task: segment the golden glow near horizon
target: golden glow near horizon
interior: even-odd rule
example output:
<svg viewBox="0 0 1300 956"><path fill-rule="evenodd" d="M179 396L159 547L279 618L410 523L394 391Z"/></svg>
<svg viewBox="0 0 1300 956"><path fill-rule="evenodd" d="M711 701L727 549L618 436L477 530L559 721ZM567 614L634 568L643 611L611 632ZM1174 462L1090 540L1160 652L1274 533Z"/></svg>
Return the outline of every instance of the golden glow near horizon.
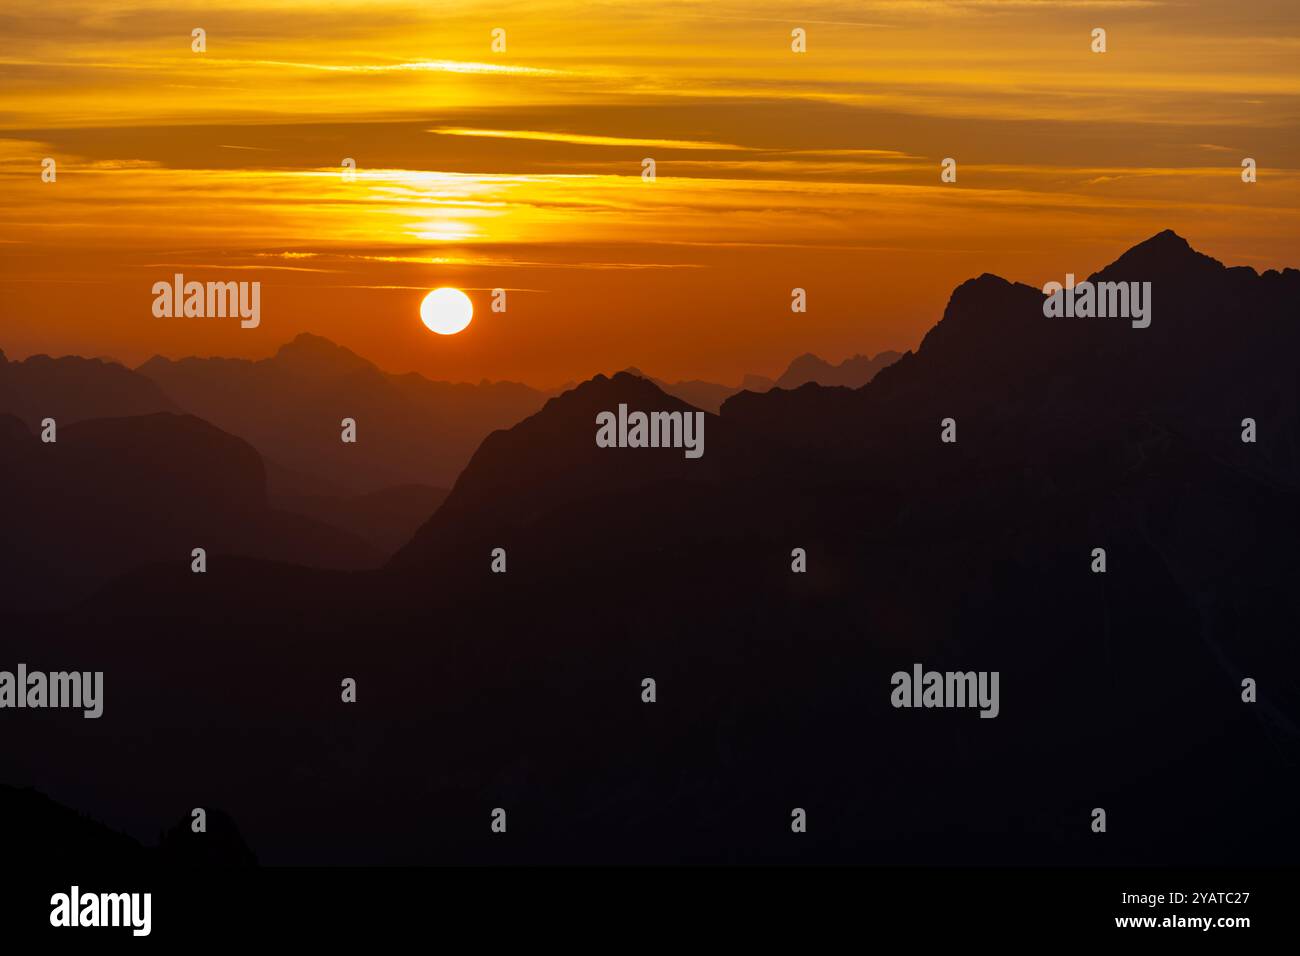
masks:
<svg viewBox="0 0 1300 956"><path fill-rule="evenodd" d="M328 335L385 365L451 379L518 378L548 384L635 364L659 376L735 381L746 371L771 374L806 350L837 360L855 352L912 347L939 316L953 285L988 270L1028 284L1100 267L1134 243L1169 226L1209 255L1258 268L1300 266L1300 192L1295 165L1300 94L1300 13L1293 3L1141 0L899 0L879 2L465 3L245 0L232 4L10 0L0 51L0 287L1 347L13 358L35 351L111 354L133 363L153 353L263 355L302 330ZM180 267L202 278L263 278L265 319L256 331L147 321L150 283ZM423 292L439 286L513 290L501 320L472 327L434 353L407 326ZM793 320L787 307L792 286L808 288L809 312ZM1246 156L1259 163L1259 182L1243 185L1238 169ZM942 158L957 159L957 183L939 181ZM1108 52L1090 52L1090 31L1103 26ZM793 28L806 30L807 53L791 52ZM57 162L57 181L41 181L44 159ZM191 50L193 29L205 30L204 52ZM654 181L642 177L644 159L655 159Z"/></svg>

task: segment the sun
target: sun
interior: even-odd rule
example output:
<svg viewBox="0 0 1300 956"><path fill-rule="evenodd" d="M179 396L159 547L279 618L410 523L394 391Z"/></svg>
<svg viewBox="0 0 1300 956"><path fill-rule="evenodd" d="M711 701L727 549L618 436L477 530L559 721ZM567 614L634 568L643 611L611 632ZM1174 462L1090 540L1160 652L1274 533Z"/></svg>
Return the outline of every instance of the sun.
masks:
<svg viewBox="0 0 1300 956"><path fill-rule="evenodd" d="M443 335L451 335L459 333L470 324L473 314L473 307L470 298L461 290L451 287L442 287L429 292L422 301L420 308L421 319L426 327L436 333Z"/></svg>

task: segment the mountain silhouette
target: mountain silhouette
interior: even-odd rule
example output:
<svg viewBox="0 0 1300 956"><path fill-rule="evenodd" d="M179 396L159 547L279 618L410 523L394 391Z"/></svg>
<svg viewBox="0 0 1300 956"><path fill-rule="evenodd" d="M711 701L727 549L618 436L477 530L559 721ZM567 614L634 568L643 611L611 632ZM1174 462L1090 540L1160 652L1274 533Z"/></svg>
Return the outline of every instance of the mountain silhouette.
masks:
<svg viewBox="0 0 1300 956"><path fill-rule="evenodd" d="M45 355L34 355L20 362L10 362L0 351L0 414L14 415L33 431L39 431L44 418L53 418L59 426L90 418L117 417L181 411L154 382L114 362L70 356L55 358Z"/></svg>
<svg viewBox="0 0 1300 956"><path fill-rule="evenodd" d="M742 391L762 393L774 388L793 389L810 382L825 386L841 386L856 388L870 381L878 371L900 358L901 352L885 351L873 358L857 354L836 366L810 353L797 357L777 380L751 374L744 376L740 385L735 387L699 380L682 381L671 383L648 375L635 367L629 367L625 372L652 382L662 391L700 409L717 414L725 400ZM571 385L561 391L571 390Z"/></svg>
<svg viewBox="0 0 1300 956"><path fill-rule="evenodd" d="M1174 283L1194 283L1199 280L1213 279L1226 268L1219 261L1194 250L1187 241L1172 230L1166 229L1131 248L1113 263L1094 274L1091 279L1109 280L1170 281ZM1244 273L1255 273L1247 267L1241 267Z"/></svg>
<svg viewBox="0 0 1300 956"><path fill-rule="evenodd" d="M359 494L412 483L448 487L487 433L513 424L542 406L543 394L516 383L455 384L431 381L417 374L393 375L324 338L303 333L270 358L258 361L222 358L150 359L137 369L187 411L251 442L274 466L270 472L276 481L292 481L294 475L308 476L309 484L272 485L273 493L316 495L326 492L319 479L341 494ZM356 421L357 443L343 443L341 421L347 417Z"/></svg>
<svg viewBox="0 0 1300 956"><path fill-rule="evenodd" d="M521 427L492 436L439 513L393 564L416 582L454 579L458 602L475 593L526 603L530 620L564 619L564 634L508 671L527 686L587 687L571 673L578 654L588 679L665 671L690 710L674 727L730 727L720 755L729 787L777 808L820 776L827 806L868 802L916 840L905 847L878 833L850 828L875 859L1027 859L1039 838L1072 860L1232 859L1234 827L1216 828L1196 856L1179 837L1199 816L1192 789L1240 825L1296 846L1282 801L1248 810L1231 786L1207 782L1198 768L1208 752L1234 767L1256 766L1278 787L1296 772L1275 745L1297 746L1297 716L1280 701L1250 711L1239 698L1242 677L1299 663L1296 650L1273 639L1300 624L1286 584L1289 541L1300 531L1295 306L1300 300L1300 273L1229 269L1163 233L1097 274L1101 279L1154 282L1153 325L1138 330L1122 319L1047 319L1041 290L985 275L960 285L923 343L859 389L811 387L731 396L708 427L710 469L649 477L624 451L603 462L590 445L592 409L620 396L584 403L555 400ZM1000 744L976 744L959 724L908 724L884 703L888 672L918 659L967 669L992 660L1022 696L998 721ZM1026 824L1009 795L1029 788L1064 817L1108 800L1142 806L1144 832L1099 857L1085 827L1050 815ZM581 709L520 690L518 714L547 712L547 731L607 760L638 722L580 731ZM645 813L660 798L697 820L720 795L693 801L656 789L631 765L596 772L624 800L601 806L600 814ZM955 811L917 794L940 793L969 767L966 755L999 781L987 801L964 799L963 840L930 843L921 834ZM859 760L872 767L907 767L910 783L884 798L869 779L826 769L866 707L873 732L850 735ZM1177 732L1187 743L1160 754L1161 783L1150 781L1146 753L1115 754L1119 739L1168 739ZM512 554L509 589L486 571L490 543ZM526 633L521 617L501 609L474 629ZM741 812L747 823L712 821L740 844L764 823ZM1096 545L1120 563L1103 578L1088 569ZM1070 755L1029 766L1018 755L1047 745ZM1267 448L1240 441L1246 415L1269 435ZM648 827L685 854L667 818ZM807 576L789 571L794 546L808 551ZM590 627L575 625L574 575ZM952 417L958 443L940 442L941 420ZM535 495L528 478L544 458L551 461ZM860 859L840 843L818 858ZM502 640L495 654L522 655L515 643ZM615 378L579 388L633 387ZM1097 748L1098 758L1080 762L1080 748Z"/></svg>
<svg viewBox="0 0 1300 956"><path fill-rule="evenodd" d="M44 443L14 416L0 416L0 454L7 466L0 478L0 522L12 547L4 551L0 597L16 603L72 602L115 575L152 561L169 561L188 569L194 547L204 548L211 562L224 553L244 554L317 566L358 568L377 563L381 555L359 538L306 517L276 511L268 505L262 461L252 446L193 416L162 413L121 418L89 419L58 428L56 442Z"/></svg>
<svg viewBox="0 0 1300 956"><path fill-rule="evenodd" d="M134 871L146 867L176 867L256 865L256 859L242 839L232 817L216 808L207 814L207 833L192 833L189 815L163 834L157 847L149 847L125 833L120 832L57 802L37 790L0 784L0 817L4 822L7 858L23 862L33 870L57 869Z"/></svg>
<svg viewBox="0 0 1300 956"><path fill-rule="evenodd" d="M40 779L55 753L79 771L66 790L108 822L131 819L144 794L201 792L218 780L259 860L273 863L694 862L1287 864L1300 850L1293 795L1300 779L1294 545L1300 534L1300 399L1295 371L1300 272L1227 268L1162 232L1096 273L1110 281L1152 282L1152 325L1139 329L1123 318L1046 318L1042 290L985 274L960 284L922 343L857 388L813 385L732 395L705 421L703 458L686 459L679 448L598 448L595 416L612 410L692 410L651 381L625 372L584 382L484 438L439 507L380 571L315 570L251 555L202 580L177 561L129 570L84 605L10 626L13 659L35 661L52 645L80 666L113 663L111 747L34 718L6 749L12 780ZM960 708L894 708L890 676L919 662L927 669L998 672L1003 696L996 720ZM256 453L218 443L230 465L192 505L233 516L255 482ZM7 457L44 454L21 422L0 420ZM485 821L491 807L510 809L510 839L492 836ZM137 757L131 780L111 772L122 747ZM790 833L791 808L807 809L808 833ZM342 678L356 678L357 704L339 702ZM1104 836L1089 829L1094 807L1111 815Z"/></svg>
<svg viewBox="0 0 1300 956"><path fill-rule="evenodd" d="M1297 326L1288 313L1300 284L1300 273L1229 268L1193 250L1173 232L1164 232L1139 245L1093 277L1103 281L1153 281L1154 314L1150 328L1134 329L1125 319L1043 317L1041 291L987 274L958 286L941 318L916 349L879 373L868 386L853 392L820 389L736 395L723 406L723 419L737 429L762 430L767 450L778 444L819 448L824 456L865 454L879 441L911 442L918 434L927 448L941 418L953 416L982 440L986 429L1027 435L1006 452L1027 455L1053 431L1065 430L1080 442L1130 426L1171 428L1217 447L1225 436L1237 441L1241 418L1250 415L1270 430L1269 444L1244 457L1230 446L1245 468L1262 469L1289 483L1298 462L1294 426L1296 404L1295 377L1286 371L1285 349L1297 340ZM829 428L854 428L857 442L830 441Z"/></svg>
<svg viewBox="0 0 1300 956"><path fill-rule="evenodd" d="M14 861L23 861L34 869L38 863L53 869L57 867L136 867L148 861L149 851L133 838L56 802L37 790L0 784L0 818L3 822L7 857Z"/></svg>
<svg viewBox="0 0 1300 956"><path fill-rule="evenodd" d="M690 404L668 395L648 380L623 371L610 378L601 375L547 402L542 410L511 428L490 434L466 467L440 509L393 558L391 566L400 568L435 559L447 564L449 574L465 550L477 549L486 557L502 536L524 531L540 518L613 495L636 494L658 485L710 481L717 475L707 451L717 440L717 416L704 414L705 457L693 461L679 448L612 449L596 447L596 415L626 405L629 411L697 412ZM628 528L614 517L595 530L625 534ZM630 467L625 455L636 452L635 467ZM519 463L526 460L529 467L520 470Z"/></svg>
<svg viewBox="0 0 1300 956"><path fill-rule="evenodd" d="M786 372L775 381L775 388L794 389L810 382L825 386L842 386L850 388L858 388L872 380L879 371L901 357L901 352L885 351L874 356L856 355L846 359L838 365L833 365L810 353L801 356L792 361Z"/></svg>
<svg viewBox="0 0 1300 956"><path fill-rule="evenodd" d="M257 857L244 840L233 818L220 808L205 809L205 829L195 833L193 816L188 814L160 835L158 854L162 864L175 867L244 867L257 865Z"/></svg>
<svg viewBox="0 0 1300 956"><path fill-rule="evenodd" d="M739 389L720 384L697 380L681 381L674 383L669 383L647 375L636 367L630 367L624 371L631 375L649 380L666 394L671 395L696 408L716 414L725 399L736 393Z"/></svg>

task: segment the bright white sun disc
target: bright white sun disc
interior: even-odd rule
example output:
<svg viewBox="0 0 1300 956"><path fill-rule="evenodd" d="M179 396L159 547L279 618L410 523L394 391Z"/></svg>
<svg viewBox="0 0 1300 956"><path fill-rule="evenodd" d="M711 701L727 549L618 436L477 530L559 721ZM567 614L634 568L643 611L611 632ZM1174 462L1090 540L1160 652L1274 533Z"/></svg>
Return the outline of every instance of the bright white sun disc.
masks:
<svg viewBox="0 0 1300 956"><path fill-rule="evenodd" d="M472 302L466 294L457 288L443 287L432 291L425 296L420 307L421 318L425 326L433 332L444 335L452 335L460 332L470 324L473 314Z"/></svg>

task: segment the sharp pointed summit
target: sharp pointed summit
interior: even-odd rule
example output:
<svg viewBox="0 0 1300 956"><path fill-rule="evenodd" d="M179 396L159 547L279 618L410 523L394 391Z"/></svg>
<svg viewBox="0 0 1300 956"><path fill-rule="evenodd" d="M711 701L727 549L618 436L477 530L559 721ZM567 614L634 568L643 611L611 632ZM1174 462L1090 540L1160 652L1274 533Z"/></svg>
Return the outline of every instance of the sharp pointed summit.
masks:
<svg viewBox="0 0 1300 956"><path fill-rule="evenodd" d="M301 372L305 372L315 375L343 375L368 372L377 375L382 375L378 368L349 349L326 338L308 333L301 333L292 340L279 348L272 361Z"/></svg>
<svg viewBox="0 0 1300 956"><path fill-rule="evenodd" d="M548 401L541 410L510 428L490 434L469 462L442 507L391 562L399 568L446 557L454 564L455 554L472 540L475 546L510 532L517 536L544 516L551 516L574 504L665 482L706 480L716 477L715 462L721 454L716 418L661 390L653 381L623 371L609 377L599 375ZM707 454L690 461L678 448L601 448L596 443L597 419L603 412L617 413L621 405L632 411L677 413L702 417Z"/></svg>
<svg viewBox="0 0 1300 956"><path fill-rule="evenodd" d="M1208 276L1226 269L1221 262L1194 249L1188 241L1171 229L1166 229L1135 245L1117 259L1089 277L1100 280L1125 281L1144 281L1189 280L1193 275Z"/></svg>

